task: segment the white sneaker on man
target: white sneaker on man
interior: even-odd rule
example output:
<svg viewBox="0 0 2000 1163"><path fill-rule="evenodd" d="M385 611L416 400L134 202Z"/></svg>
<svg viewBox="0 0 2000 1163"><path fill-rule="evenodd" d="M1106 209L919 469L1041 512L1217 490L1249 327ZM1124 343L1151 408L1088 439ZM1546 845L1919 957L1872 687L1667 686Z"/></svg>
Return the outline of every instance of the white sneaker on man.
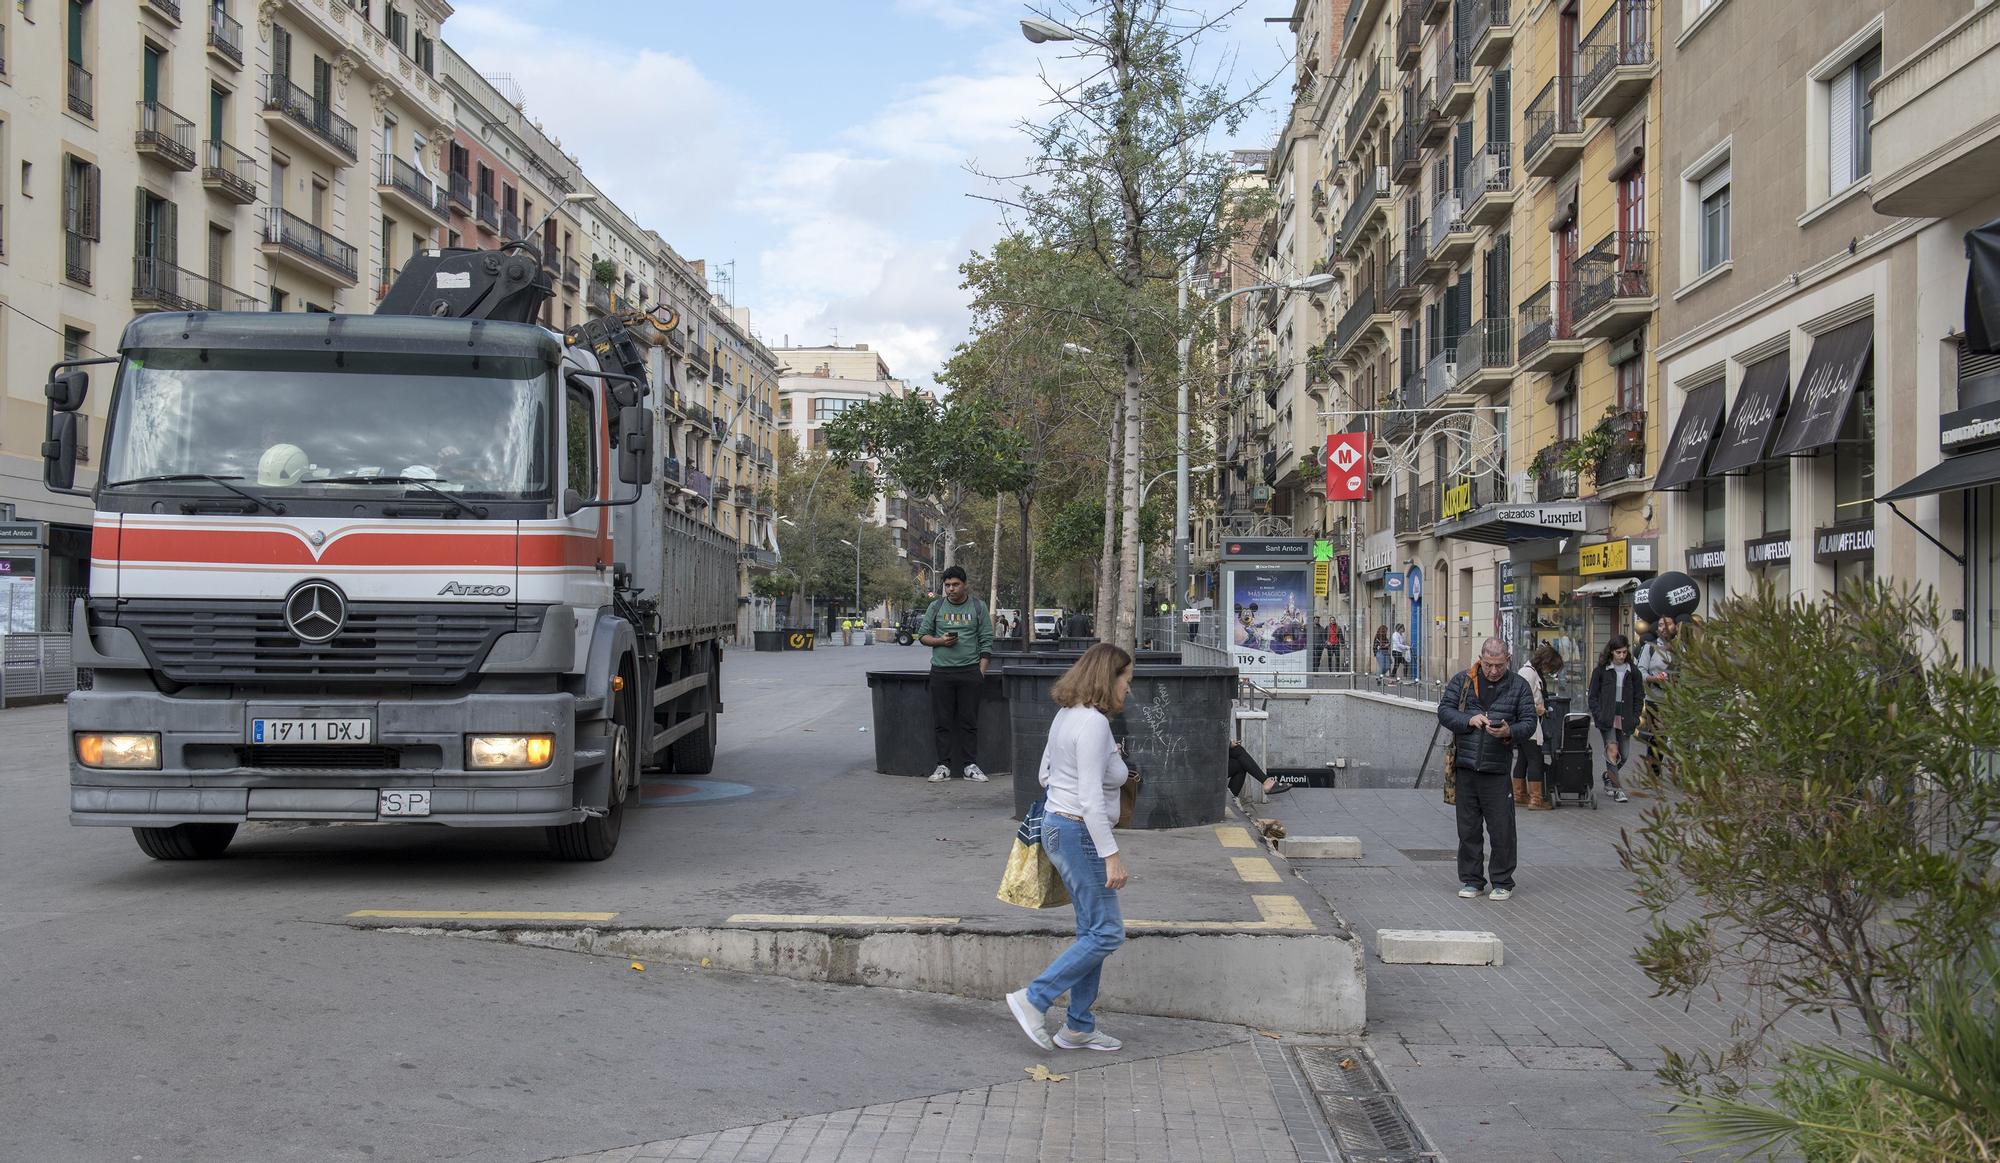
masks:
<svg viewBox="0 0 2000 1163"><path fill-rule="evenodd" d="M1462 885L1457 894L1460 899L1474 899L1482 895L1482 888L1478 885L1467 883Z"/></svg>
<svg viewBox="0 0 2000 1163"><path fill-rule="evenodd" d="M964 770L964 778L970 781L982 783L988 782L989 778L977 764L968 764Z"/></svg>
<svg viewBox="0 0 2000 1163"><path fill-rule="evenodd" d="M1491 901L1500 902L1510 899L1512 894L1512 888L1494 887L1490 892L1487 899Z"/></svg>
<svg viewBox="0 0 2000 1163"><path fill-rule="evenodd" d="M949 767L940 763L928 777L928 782L935 783L948 781L951 777Z"/></svg>

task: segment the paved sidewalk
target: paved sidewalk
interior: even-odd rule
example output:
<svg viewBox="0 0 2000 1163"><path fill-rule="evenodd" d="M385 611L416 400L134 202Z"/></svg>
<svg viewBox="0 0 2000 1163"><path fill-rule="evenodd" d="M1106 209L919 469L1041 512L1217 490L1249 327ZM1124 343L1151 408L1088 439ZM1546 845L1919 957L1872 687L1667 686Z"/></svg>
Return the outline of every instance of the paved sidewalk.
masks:
<svg viewBox="0 0 2000 1163"><path fill-rule="evenodd" d="M1667 1093L1653 1078L1665 1045L1685 1052L1724 1041L1746 997L1733 991L1681 1000L1658 999L1631 957L1645 930L1614 848L1622 828L1636 828L1649 800L1518 814L1520 847L1517 894L1505 903L1457 899L1455 821L1436 789L1297 789L1271 799L1259 811L1283 821L1292 835L1353 835L1363 842L1363 859L1296 861L1291 865L1340 912L1368 948L1368 1043L1393 1089L1438 1150L1457 1163L1500 1159L1512 1163L1674 1163L1689 1157L1654 1134ZM1502 937L1504 966L1470 967L1383 964L1373 953L1378 928L1484 929Z"/></svg>

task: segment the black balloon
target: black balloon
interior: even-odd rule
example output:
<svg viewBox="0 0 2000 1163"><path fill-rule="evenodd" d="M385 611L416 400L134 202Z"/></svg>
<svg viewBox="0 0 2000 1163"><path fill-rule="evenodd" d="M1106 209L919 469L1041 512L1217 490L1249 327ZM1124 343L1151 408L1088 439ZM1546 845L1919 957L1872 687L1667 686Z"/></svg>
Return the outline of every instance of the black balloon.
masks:
<svg viewBox="0 0 2000 1163"><path fill-rule="evenodd" d="M1670 616L1679 621L1687 619L1699 606L1701 593L1698 582L1683 572L1673 571L1658 575L1645 584L1635 597L1635 614L1638 610L1637 603L1643 597L1652 612L1651 616L1641 615L1646 620L1655 622L1659 616Z"/></svg>
<svg viewBox="0 0 2000 1163"><path fill-rule="evenodd" d="M1657 620L1658 612L1652 601L1652 592L1657 579L1641 582L1634 591L1633 608L1636 620L1649 625Z"/></svg>

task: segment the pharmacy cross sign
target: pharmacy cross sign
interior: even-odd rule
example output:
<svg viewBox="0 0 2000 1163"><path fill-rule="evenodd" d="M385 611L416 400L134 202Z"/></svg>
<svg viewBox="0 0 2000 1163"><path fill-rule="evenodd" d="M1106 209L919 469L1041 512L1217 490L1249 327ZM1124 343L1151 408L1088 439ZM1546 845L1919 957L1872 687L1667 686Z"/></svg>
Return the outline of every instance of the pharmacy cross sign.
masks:
<svg viewBox="0 0 2000 1163"><path fill-rule="evenodd" d="M1327 501L1363 501L1368 499L1368 480L1366 468L1370 450L1370 435L1365 432L1331 434L1327 437L1326 456L1327 473L1326 496Z"/></svg>

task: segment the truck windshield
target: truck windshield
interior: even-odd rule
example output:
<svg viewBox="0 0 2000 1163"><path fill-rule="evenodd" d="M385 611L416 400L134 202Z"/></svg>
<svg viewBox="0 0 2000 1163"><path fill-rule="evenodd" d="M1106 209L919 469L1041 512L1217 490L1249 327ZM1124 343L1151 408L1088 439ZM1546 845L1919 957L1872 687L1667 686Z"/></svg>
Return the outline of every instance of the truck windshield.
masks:
<svg viewBox="0 0 2000 1163"><path fill-rule="evenodd" d="M156 478L197 474L238 480L261 496L305 497L374 491L401 496L419 479L432 488L475 499L528 500L549 497L549 415L553 378L550 369L531 359L362 353L278 355L268 352L173 349L130 353L113 406L105 479L124 488L180 491L218 487L202 482L163 482Z"/></svg>

